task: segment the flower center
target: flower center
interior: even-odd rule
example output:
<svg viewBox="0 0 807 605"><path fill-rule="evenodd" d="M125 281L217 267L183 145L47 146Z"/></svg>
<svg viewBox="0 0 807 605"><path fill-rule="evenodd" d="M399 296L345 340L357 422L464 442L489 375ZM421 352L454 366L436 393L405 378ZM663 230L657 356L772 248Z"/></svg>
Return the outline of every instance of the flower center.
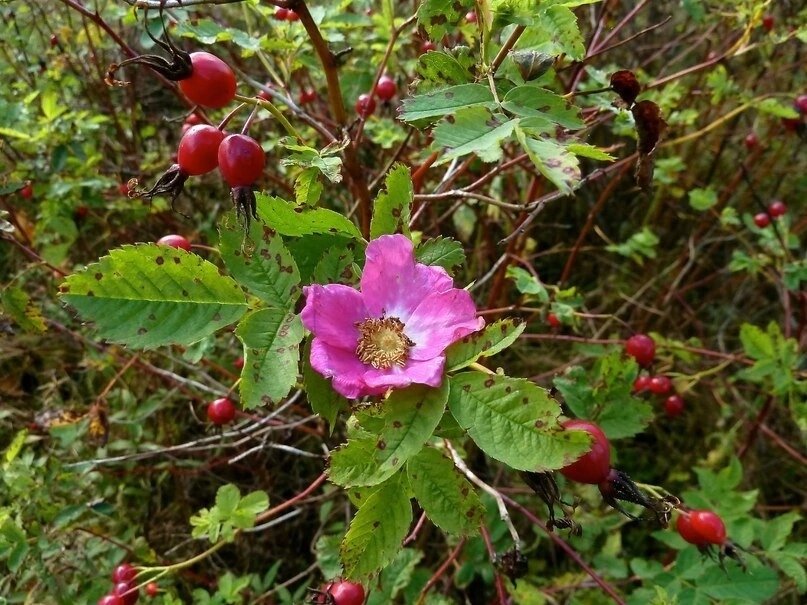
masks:
<svg viewBox="0 0 807 605"><path fill-rule="evenodd" d="M401 367L405 365L410 348L416 344L403 333L404 325L402 321L395 317L383 317L381 318L371 318L355 323L360 335L356 349L359 360L377 369L388 369L394 365Z"/></svg>

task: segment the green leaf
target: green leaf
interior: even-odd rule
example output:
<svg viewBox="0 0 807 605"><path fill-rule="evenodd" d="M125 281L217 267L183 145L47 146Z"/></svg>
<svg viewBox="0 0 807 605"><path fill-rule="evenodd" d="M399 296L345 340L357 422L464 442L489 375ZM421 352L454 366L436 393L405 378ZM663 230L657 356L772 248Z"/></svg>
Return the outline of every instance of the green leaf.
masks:
<svg viewBox="0 0 807 605"><path fill-rule="evenodd" d="M260 219L273 229L285 236L293 236L297 237L312 234L328 234L332 235L343 234L361 240L361 235L356 226L348 219L339 213L323 208L312 209L296 206L279 198L256 193L258 203L257 209Z"/></svg>
<svg viewBox="0 0 807 605"><path fill-rule="evenodd" d="M756 360L760 360L773 357L775 353L773 339L768 334L758 327L748 323L744 323L741 327L740 333L740 337L745 353L752 358Z"/></svg>
<svg viewBox="0 0 807 605"><path fill-rule="evenodd" d="M538 278L521 267L509 266L506 271L506 277L514 280L517 290L521 293L529 296L533 296L541 303L549 303L549 295L545 287Z"/></svg>
<svg viewBox="0 0 807 605"><path fill-rule="evenodd" d="M231 515L237 509L240 498L240 492L237 486L230 484L226 484L218 489L216 494L215 505L221 515L227 517Z"/></svg>
<svg viewBox="0 0 807 605"><path fill-rule="evenodd" d="M779 581L775 572L768 567L756 566L750 572L745 572L737 566L726 566L725 570L715 566L709 568L705 574L698 579L697 585L699 589L712 598L721 600L738 599L752 603L763 603L775 594L779 585Z"/></svg>
<svg viewBox="0 0 807 605"><path fill-rule="evenodd" d="M248 494L241 499L238 505L238 509L241 514L246 514L254 517L268 509L269 503L268 495L263 490L257 490ZM254 525L254 519L251 526Z"/></svg>
<svg viewBox="0 0 807 605"><path fill-rule="evenodd" d="M465 254L462 244L450 238L445 238L439 235L438 237L422 242L415 251L416 260L421 263L433 266L441 266L450 273L465 264Z"/></svg>
<svg viewBox="0 0 807 605"><path fill-rule="evenodd" d="M539 25L546 30L558 46L570 59L579 60L583 58L586 52L583 37L577 23L577 18L570 9L562 5L548 6L539 13Z"/></svg>
<svg viewBox="0 0 807 605"><path fill-rule="evenodd" d="M799 593L803 593L807 591L807 573L804 565L797 557L781 552L766 553L767 555L785 575L794 581Z"/></svg>
<svg viewBox="0 0 807 605"><path fill-rule="evenodd" d="M453 56L445 52L440 52L434 51L425 53L419 57L417 69L420 75L426 80L433 83L440 83L446 85L456 85L468 83L473 81L473 75L470 69L464 66Z"/></svg>
<svg viewBox="0 0 807 605"><path fill-rule="evenodd" d="M259 220L252 221L248 237L244 237L243 229L235 217L234 212L226 213L219 226L221 255L228 269L234 278L269 306L287 310L292 307L301 293L299 272L295 262L280 236Z"/></svg>
<svg viewBox="0 0 807 605"><path fill-rule="evenodd" d="M772 98L767 98L753 105L755 108L764 113L780 118L794 119L799 118L799 114L793 106Z"/></svg>
<svg viewBox="0 0 807 605"><path fill-rule="evenodd" d="M615 157L598 147L583 143L570 143L566 145L566 149L570 152L578 156L603 161L614 161Z"/></svg>
<svg viewBox="0 0 807 605"><path fill-rule="evenodd" d="M25 292L20 287L9 286L0 293L0 309L4 315L8 316L20 326L25 332L41 333L46 330L46 325L39 309Z"/></svg>
<svg viewBox="0 0 807 605"><path fill-rule="evenodd" d="M416 499L430 520L443 531L456 535L469 535L477 532L485 517L485 510L472 484L460 473L451 460L435 448L426 447L407 462L408 477Z"/></svg>
<svg viewBox="0 0 807 605"><path fill-rule="evenodd" d="M606 246L606 250L613 252L632 259L641 265L644 257L652 259L656 257L656 248L660 241L650 228L644 226L640 231L634 234L625 242L618 244L611 244Z"/></svg>
<svg viewBox="0 0 807 605"><path fill-rule="evenodd" d="M411 211L414 194L411 177L408 168L402 164L396 164L386 176L385 184L386 190L380 193L374 202L372 219L370 229L370 235L373 239L385 234L401 233L409 237L410 233L409 223L411 218Z"/></svg>
<svg viewBox="0 0 807 605"><path fill-rule="evenodd" d="M368 419L377 425L383 423L374 437L354 439L332 453L329 470L329 476L332 482L345 487L376 485L383 482L404 466L407 460L419 452L431 436L442 418L448 396L448 385L445 381L441 388L432 388L418 385L395 391L377 408L367 411Z"/></svg>
<svg viewBox="0 0 807 605"><path fill-rule="evenodd" d="M278 401L285 397L296 382L298 374L299 354L299 346L304 334L303 326L298 316L283 309L260 309L246 316L236 328L236 335L244 344L244 364L240 385L240 393L242 406L247 409L252 409Z"/></svg>
<svg viewBox="0 0 807 605"><path fill-rule="evenodd" d="M412 520L412 510L407 489L402 484L401 475L386 482L378 490L371 494L358 510L350 525L340 550L346 579L354 581L365 581L392 561L401 548L401 543L406 536Z"/></svg>
<svg viewBox="0 0 807 605"><path fill-rule="evenodd" d="M473 5L473 0L423 0L417 12L417 16L420 26L424 28L430 39L439 40L448 33L456 30L460 20Z"/></svg>
<svg viewBox="0 0 807 605"><path fill-rule="evenodd" d="M326 420L332 432L339 411L349 409L349 401L334 390L329 381L311 367L310 356L311 344L309 340L305 347L303 369L303 381L307 397L314 413L321 415Z"/></svg>
<svg viewBox="0 0 807 605"><path fill-rule="evenodd" d="M316 168L307 168L300 172L295 181L295 197L298 205L315 206L320 199L323 187L319 179L320 171Z"/></svg>
<svg viewBox="0 0 807 605"><path fill-rule="evenodd" d="M342 161L339 154L350 141L343 141L332 144L320 151L314 148L298 144L286 136L280 143L289 153L280 163L284 166L296 166L306 169L313 168L321 173L333 183L339 183L342 179L341 171Z"/></svg>
<svg viewBox="0 0 807 605"><path fill-rule="evenodd" d="M354 262L354 258L352 250L355 246L349 245L341 247L333 247L327 250L314 269L312 277L314 282L320 284L335 284L352 285L357 283L359 279Z"/></svg>
<svg viewBox="0 0 807 605"><path fill-rule="evenodd" d="M473 333L453 344L446 350L446 371L454 371L466 367L480 358L493 356L513 344L525 329L526 323L518 319L505 319L486 326L484 330Z"/></svg>
<svg viewBox="0 0 807 605"><path fill-rule="evenodd" d="M450 376L449 408L458 422L486 454L518 470L541 471L557 469L569 465L589 448L589 438L585 432L561 430L558 421L560 407L545 391L527 380L472 372Z"/></svg>
<svg viewBox="0 0 807 605"><path fill-rule="evenodd" d="M579 185L581 174L578 159L564 147L549 139L536 139L531 137L521 128L516 128L516 133L520 143L532 161L541 173L554 184L563 193L568 195Z"/></svg>
<svg viewBox="0 0 807 605"><path fill-rule="evenodd" d="M530 85L515 86L507 92L502 100L502 108L509 112L521 117L540 118L553 130L555 124L571 130L581 129L586 125L580 116L580 110L565 99L553 92L538 86ZM532 125L537 125L539 121L532 121Z"/></svg>
<svg viewBox="0 0 807 605"><path fill-rule="evenodd" d="M714 206L718 200L716 191L710 187L708 188L697 188L689 191L689 203L692 208L699 211L704 211Z"/></svg>
<svg viewBox="0 0 807 605"><path fill-rule="evenodd" d="M117 249L82 271L68 277L61 287L61 295L64 301L76 309L84 320L95 321L99 334L102 338L140 348L150 348L171 344L189 345L238 320L248 308L243 292L234 280L220 274L216 266L196 255L177 248L152 244L137 244Z"/></svg>
<svg viewBox="0 0 807 605"><path fill-rule="evenodd" d="M410 585L413 572L423 556L422 552L412 549L403 549L396 556L392 563L383 570L378 581L368 596L366 605L388 605L394 602L399 592L404 588Z"/></svg>
<svg viewBox="0 0 807 605"><path fill-rule="evenodd" d="M435 145L445 147L446 151L435 165L440 165L467 154L474 153L484 162L497 162L502 156L501 142L512 134L517 121L509 119L502 114L493 114L484 107L477 106L458 110L453 120L441 122L433 131Z"/></svg>
<svg viewBox="0 0 807 605"><path fill-rule="evenodd" d="M400 115L402 121L409 123L422 121L433 118L442 118L472 106L481 106L493 109L496 105L493 95L489 87L481 84L464 84L431 91L425 94L403 99Z"/></svg>
<svg viewBox="0 0 807 605"><path fill-rule="evenodd" d="M555 378L554 383L561 393L568 408L578 417L596 421L610 439L630 437L643 431L653 418L653 408L649 403L633 395L633 383L638 373L638 367L633 359L623 357L620 351L614 351L599 359L589 372L578 366L569 369L562 375Z"/></svg>
<svg viewBox="0 0 807 605"><path fill-rule="evenodd" d="M24 429L23 430L19 430L3 452L3 461L2 468L6 470L10 463L14 461L22 450L28 435L28 430Z"/></svg>

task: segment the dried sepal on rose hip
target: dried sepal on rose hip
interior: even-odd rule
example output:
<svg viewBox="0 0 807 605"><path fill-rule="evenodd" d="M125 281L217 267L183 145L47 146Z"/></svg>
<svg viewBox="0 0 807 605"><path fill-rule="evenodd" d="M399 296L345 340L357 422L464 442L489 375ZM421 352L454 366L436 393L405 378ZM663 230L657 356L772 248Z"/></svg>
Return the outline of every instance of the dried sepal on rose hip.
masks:
<svg viewBox="0 0 807 605"><path fill-rule="evenodd" d="M122 67L135 64L147 66L172 82L177 82L181 91L194 104L212 108L222 108L235 98L237 83L235 74L227 63L210 53L202 51L189 53L176 47L168 35L163 21L163 31L165 35L165 41L155 38L147 27L146 32L153 42L169 54L169 58L151 54L140 55L109 65L105 79L108 85L123 86L129 83L115 78L115 73Z"/></svg>
<svg viewBox="0 0 807 605"><path fill-rule="evenodd" d="M513 547L501 554L497 554L494 560L494 564L499 571L510 579L514 586L516 586L516 580L525 576L528 571L528 560L517 545Z"/></svg>
<svg viewBox="0 0 807 605"><path fill-rule="evenodd" d="M575 508L570 504L562 500L558 486L551 472L532 472L526 471L521 473L525 482L547 506L549 518L546 524L549 531L553 531L556 528L570 530L573 536L582 534L582 528L570 517ZM558 518L555 512L555 506L560 506L564 517Z"/></svg>
<svg viewBox="0 0 807 605"><path fill-rule="evenodd" d="M629 70L620 70L611 74L610 81L610 86L612 90L618 94L628 107L632 106L641 91L641 87L634 73Z"/></svg>

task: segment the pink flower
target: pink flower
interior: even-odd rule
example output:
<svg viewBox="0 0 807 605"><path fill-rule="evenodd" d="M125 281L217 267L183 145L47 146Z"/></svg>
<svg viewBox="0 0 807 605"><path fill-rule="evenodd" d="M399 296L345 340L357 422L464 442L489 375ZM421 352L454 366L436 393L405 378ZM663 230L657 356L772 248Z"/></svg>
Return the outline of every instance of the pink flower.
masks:
<svg viewBox="0 0 807 605"><path fill-rule="evenodd" d="M437 387L442 383L445 361L445 349L451 344L484 326L484 319L477 316L474 302L467 291L453 287L452 279L443 268L416 263L412 241L402 235L384 235L370 242L366 251L366 261L359 290L340 284L312 285L304 288L306 302L301 314L303 325L314 334L311 350L311 365L319 373L332 380L333 389L351 400L368 395L381 395L389 389L402 388L414 383Z"/></svg>

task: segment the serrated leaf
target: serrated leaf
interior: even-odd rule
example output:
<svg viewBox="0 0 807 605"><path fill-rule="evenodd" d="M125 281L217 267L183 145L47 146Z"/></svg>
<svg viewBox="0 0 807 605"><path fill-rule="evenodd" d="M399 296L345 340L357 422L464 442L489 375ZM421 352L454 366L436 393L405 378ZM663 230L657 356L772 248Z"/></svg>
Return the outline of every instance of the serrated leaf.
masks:
<svg viewBox="0 0 807 605"><path fill-rule="evenodd" d="M706 594L715 599L740 599L753 603L763 603L775 594L779 585L779 580L774 570L764 566L755 566L751 573L745 571L736 566L726 566L725 570L715 567L709 568L704 575L698 578L697 587Z"/></svg>
<svg viewBox="0 0 807 605"><path fill-rule="evenodd" d="M358 282L359 277L354 269L355 266L353 253L350 246L343 247L334 247L327 250L314 269L312 278L315 283L322 284L336 284L352 285Z"/></svg>
<svg viewBox="0 0 807 605"><path fill-rule="evenodd" d="M473 0L423 0L417 12L418 22L425 30L430 38L434 40L440 40L448 33L454 31L459 23L461 17L465 15L467 10L471 9L473 5Z"/></svg>
<svg viewBox="0 0 807 605"><path fill-rule="evenodd" d="M446 371L454 371L466 367L480 358L493 356L513 344L525 329L527 324L517 319L504 319L491 324L487 325L483 331L470 334L452 345L446 350Z"/></svg>
<svg viewBox="0 0 807 605"><path fill-rule="evenodd" d="M370 495L358 510L350 525L340 550L346 579L362 582L366 580L385 567L395 558L408 531L412 520L412 510L407 490L401 485L400 476L385 483L376 491Z"/></svg>
<svg viewBox="0 0 807 605"><path fill-rule="evenodd" d="M279 234L269 228L259 220L252 221L248 237L244 237L243 229L232 213L228 213L220 223L220 250L222 258L233 277L269 306L285 309L292 308L301 292L299 272L295 262Z"/></svg>
<svg viewBox="0 0 807 605"><path fill-rule="evenodd" d="M804 593L807 589L807 573L803 564L797 557L786 554L782 552L774 552L766 554L776 565L781 571L794 581L799 592Z"/></svg>
<svg viewBox="0 0 807 605"><path fill-rule="evenodd" d="M443 416L448 395L448 385L446 381L440 388L432 388L418 385L395 391L376 409L369 411L368 415L378 429L374 430L375 435L371 438L353 439L332 453L329 468L329 476L332 482L345 487L376 485L386 480L401 468L407 460L420 451L431 436Z"/></svg>
<svg viewBox="0 0 807 605"><path fill-rule="evenodd" d="M348 219L342 215L329 209L321 208L311 209L294 205L279 198L256 193L257 203L257 211L260 218L266 225L283 235L296 237L312 234L346 235L358 239L362 238L358 228Z"/></svg>
<svg viewBox="0 0 807 605"><path fill-rule="evenodd" d="M411 219L411 211L414 194L411 176L407 167L402 164L396 164L387 175L385 181L385 190L378 195L373 206L373 212L370 230L370 235L373 239L386 234L401 233L409 237L410 233L409 223Z"/></svg>
<svg viewBox="0 0 807 605"><path fill-rule="evenodd" d="M379 579L368 596L366 605L388 605L394 602L399 592L409 585L416 566L424 556L422 552L412 549L403 549L396 556L392 563L383 570Z"/></svg>
<svg viewBox="0 0 807 605"><path fill-rule="evenodd" d="M349 409L349 401L334 390L329 381L311 367L310 362L310 350L311 346L310 339L305 348L303 367L303 379L306 395L314 413L321 415L326 420L332 432L337 417L340 410Z"/></svg>
<svg viewBox="0 0 807 605"><path fill-rule="evenodd" d="M269 505L269 499L267 493L261 490L256 490L258 491L251 492L242 498L238 504L238 510L243 514L250 515L254 517L266 510ZM254 518L252 523L254 526Z"/></svg>
<svg viewBox="0 0 807 605"><path fill-rule="evenodd" d="M230 484L226 484L217 490L215 501L215 505L221 515L225 517L230 515L237 509L240 498L240 492L237 486Z"/></svg>
<svg viewBox="0 0 807 605"><path fill-rule="evenodd" d="M100 337L139 348L150 348L171 344L189 345L238 320L247 309L244 293L233 279L221 275L216 266L196 255L180 249L153 244L137 244L117 249L79 273L69 276L60 289L62 299L77 310L83 319L95 322Z"/></svg>
<svg viewBox="0 0 807 605"><path fill-rule="evenodd" d="M773 357L775 353L773 339L765 332L760 328L751 324L745 323L741 326L740 337L745 353L756 360L760 360Z"/></svg>
<svg viewBox="0 0 807 605"><path fill-rule="evenodd" d="M603 161L614 161L615 157L598 147L584 143L570 143L566 145L566 149L570 152L578 156Z"/></svg>
<svg viewBox="0 0 807 605"><path fill-rule="evenodd" d="M432 51L421 55L418 61L417 70L422 77L432 83L441 83L445 85L457 85L471 82L473 79L473 75L469 69L465 67L453 56L445 52Z"/></svg>
<svg viewBox="0 0 807 605"><path fill-rule="evenodd" d="M527 118L541 118L554 129L555 124L573 130L583 128L585 124L580 115L580 109L574 106L570 102L553 92L538 86L530 85L515 86L507 92L502 100L502 108L515 115ZM533 125L538 123L533 121Z"/></svg>
<svg viewBox="0 0 807 605"><path fill-rule="evenodd" d="M450 238L445 238L440 236L421 243L415 251L416 261L424 264L444 267L450 274L457 268L465 264L465 254L462 244Z"/></svg>
<svg viewBox="0 0 807 605"><path fill-rule="evenodd" d="M320 151L314 148L292 142L287 138L282 140L281 145L290 153L280 161L282 166L296 166L307 169L311 168L315 169L325 176L331 183L339 183L342 179L341 171L342 161L338 153L346 146L347 142L340 141L334 145L330 145Z"/></svg>
<svg viewBox="0 0 807 605"><path fill-rule="evenodd" d="M540 471L557 469L569 465L589 448L589 438L585 432L560 430L558 419L561 407L548 396L545 390L526 380L474 372L464 372L450 377L449 408L458 422L486 454L518 470Z"/></svg>
<svg viewBox="0 0 807 605"><path fill-rule="evenodd" d="M238 325L235 332L244 345L244 366L242 372L240 386L241 405L247 409L254 409L262 405L268 405L284 398L295 384L298 376L299 354L299 345L305 332L298 316L281 309L260 309L245 317Z"/></svg>
<svg viewBox="0 0 807 605"><path fill-rule="evenodd" d="M25 332L41 333L46 330L46 325L39 309L25 292L17 287L11 286L4 289L0 295L0 303L3 314L8 316L22 328Z"/></svg>
<svg viewBox="0 0 807 605"><path fill-rule="evenodd" d="M583 37L578 25L576 16L570 9L562 5L554 5L546 8L539 13L539 26L547 30L558 47L572 59L579 60L583 58L586 52Z"/></svg>
<svg viewBox="0 0 807 605"><path fill-rule="evenodd" d="M407 473L416 499L430 520L443 531L456 535L468 535L476 532L484 520L485 510L473 486L458 470L452 461L435 448L426 447L407 462Z"/></svg>
<svg viewBox="0 0 807 605"><path fill-rule="evenodd" d="M578 159L564 147L549 139L537 139L530 137L522 128L516 128L516 133L520 143L532 161L541 173L554 184L563 193L568 195L580 184L581 174Z"/></svg>
<svg viewBox="0 0 807 605"><path fill-rule="evenodd" d="M440 165L467 154L474 153L484 162L497 162L502 156L501 142L512 134L517 122L501 114L492 114L486 108L477 106L458 110L454 116L454 120L441 122L433 131L434 143L447 149L438 162L434 165Z"/></svg>
<svg viewBox="0 0 807 605"><path fill-rule="evenodd" d="M323 188L322 184L319 179L319 170L312 167L304 170L296 177L294 189L296 201L298 205L315 206L320 199Z"/></svg>
<svg viewBox="0 0 807 605"><path fill-rule="evenodd" d="M493 95L489 87L481 84L463 84L455 86L434 90L422 95L418 95L403 100L400 112L400 119L408 123L453 115L456 111L474 106L481 106L493 109L496 105Z"/></svg>
<svg viewBox="0 0 807 605"><path fill-rule="evenodd" d="M537 277L520 267L509 266L506 271L506 277L513 280L518 291L523 294L530 296L535 296L538 301L542 303L549 303L549 295L546 288Z"/></svg>
<svg viewBox="0 0 807 605"><path fill-rule="evenodd" d="M774 98L767 98L753 105L755 108L762 112L779 118L796 119L800 117L800 115L793 106L784 103Z"/></svg>

